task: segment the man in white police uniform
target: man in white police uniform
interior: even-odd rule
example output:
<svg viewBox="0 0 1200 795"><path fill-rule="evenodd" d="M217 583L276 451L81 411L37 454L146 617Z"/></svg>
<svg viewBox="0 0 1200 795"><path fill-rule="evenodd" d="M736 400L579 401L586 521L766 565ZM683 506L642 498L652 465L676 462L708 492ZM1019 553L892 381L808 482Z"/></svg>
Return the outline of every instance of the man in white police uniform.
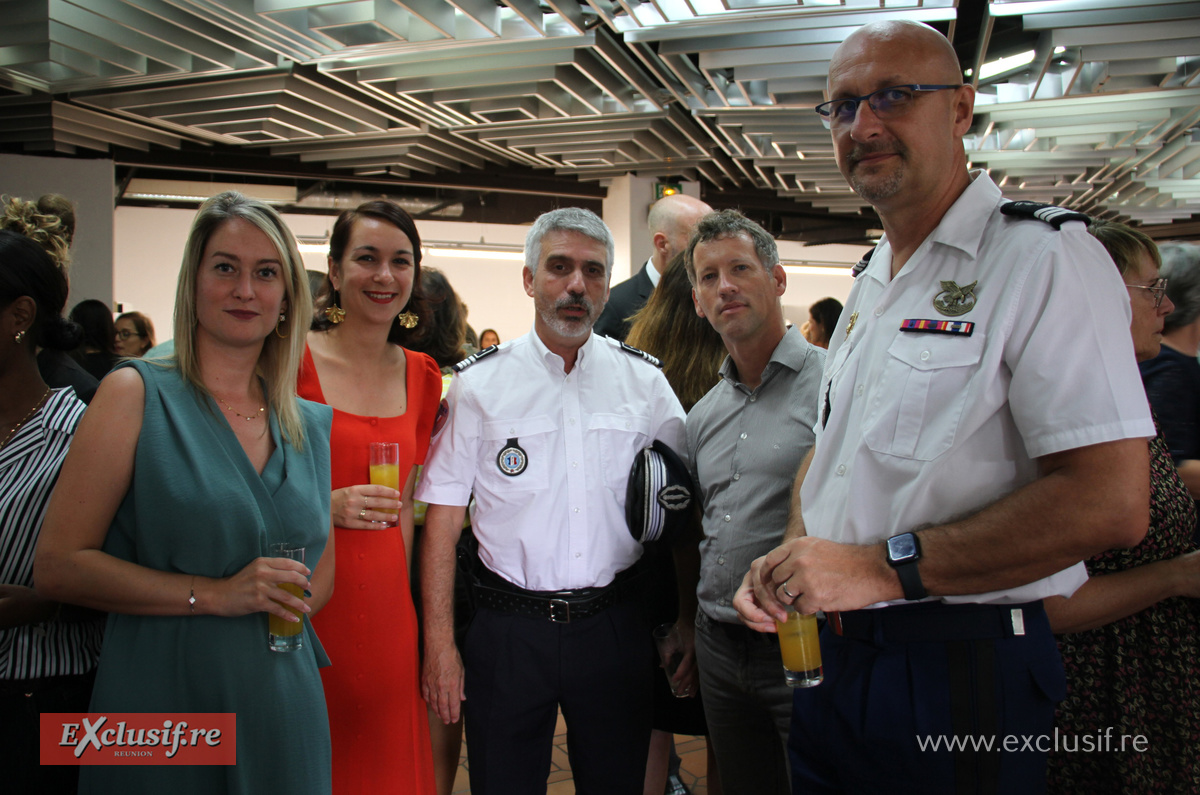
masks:
<svg viewBox="0 0 1200 795"><path fill-rule="evenodd" d="M929 793L1045 791L1045 738L1026 747L1019 738L1051 734L1055 702L1064 695L1065 678L1040 600L1053 594L1070 595L1087 577L1080 561L1108 548L1137 544L1148 526L1148 437L1154 434L1129 337L1130 300L1109 259L1072 212L1006 203L987 174L968 171L962 138L972 123L974 89L962 82L955 51L941 34L916 22L865 25L845 39L831 59L827 102L817 108L830 126L838 166L853 189L876 208L887 234L856 279L827 355L816 444L799 471L785 542L755 563L734 600L744 622L768 632L785 604L829 618L822 635L826 682L795 695L789 748L795 792ZM964 751L931 750L921 742L955 735L969 743ZM994 750L973 751L973 742L994 743Z"/></svg>
<svg viewBox="0 0 1200 795"><path fill-rule="evenodd" d="M536 308L533 332L460 364L448 394L448 419L435 435L416 498L429 502L421 560L425 619L424 697L445 722L456 721L463 699L472 793L545 793L558 707L567 720L569 754L577 793L641 793L650 732L652 638L637 604L636 569L642 551L625 524L625 485L636 453L657 438L677 451L684 450L684 413L653 359L591 331L607 298L614 248L610 231L589 211L566 207L541 215L527 235L523 279ZM477 611L460 654L452 638L455 547L471 492L476 499L472 519L480 565L473 593Z"/></svg>

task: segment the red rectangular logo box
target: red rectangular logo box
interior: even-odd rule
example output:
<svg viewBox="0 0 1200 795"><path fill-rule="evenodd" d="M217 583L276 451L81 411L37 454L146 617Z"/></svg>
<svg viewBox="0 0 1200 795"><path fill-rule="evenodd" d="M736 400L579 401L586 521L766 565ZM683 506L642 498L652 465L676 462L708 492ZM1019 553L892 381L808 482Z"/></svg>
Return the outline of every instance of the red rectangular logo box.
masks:
<svg viewBox="0 0 1200 795"><path fill-rule="evenodd" d="M42 713L40 717L40 764L46 765L236 765L236 713Z"/></svg>

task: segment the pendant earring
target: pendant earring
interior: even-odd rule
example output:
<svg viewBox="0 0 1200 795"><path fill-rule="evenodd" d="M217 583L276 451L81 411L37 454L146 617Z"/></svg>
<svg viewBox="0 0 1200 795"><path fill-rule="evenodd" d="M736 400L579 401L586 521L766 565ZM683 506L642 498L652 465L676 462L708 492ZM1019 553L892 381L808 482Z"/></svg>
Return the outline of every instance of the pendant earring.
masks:
<svg viewBox="0 0 1200 795"><path fill-rule="evenodd" d="M324 310L324 314L327 320L332 324L336 325L341 323L345 320L346 312L338 305L339 295L335 289L332 294L332 299L330 305Z"/></svg>
<svg viewBox="0 0 1200 795"><path fill-rule="evenodd" d="M417 326L419 321L419 316L409 310L401 313L396 317L401 326L407 329L411 329Z"/></svg>
<svg viewBox="0 0 1200 795"><path fill-rule="evenodd" d="M282 313L279 316L275 329L275 333L282 339L286 339L288 335L280 334L280 324L286 322L286 315Z"/></svg>
<svg viewBox="0 0 1200 795"><path fill-rule="evenodd" d="M25 329L17 332L14 336L14 342L17 344L22 344L25 334Z"/></svg>

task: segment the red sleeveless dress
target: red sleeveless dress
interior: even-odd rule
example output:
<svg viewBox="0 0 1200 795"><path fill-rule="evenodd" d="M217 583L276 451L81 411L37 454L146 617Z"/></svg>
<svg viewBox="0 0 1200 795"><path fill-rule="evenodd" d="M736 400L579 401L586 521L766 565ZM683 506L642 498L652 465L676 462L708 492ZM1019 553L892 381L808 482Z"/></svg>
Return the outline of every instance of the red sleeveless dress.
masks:
<svg viewBox="0 0 1200 795"><path fill-rule="evenodd" d="M328 708L332 747L334 795L393 792L436 795L426 705L421 696L417 621L411 594L401 529L359 530L336 527L335 591L330 601L312 621L332 664L321 671ZM441 394L441 373L431 357L406 350L407 410L403 415L386 418L358 416L334 409L331 437L332 489L369 483L369 443L379 441L399 443L401 485L414 465L423 464ZM326 403L310 351L306 348L296 390L301 398Z"/></svg>

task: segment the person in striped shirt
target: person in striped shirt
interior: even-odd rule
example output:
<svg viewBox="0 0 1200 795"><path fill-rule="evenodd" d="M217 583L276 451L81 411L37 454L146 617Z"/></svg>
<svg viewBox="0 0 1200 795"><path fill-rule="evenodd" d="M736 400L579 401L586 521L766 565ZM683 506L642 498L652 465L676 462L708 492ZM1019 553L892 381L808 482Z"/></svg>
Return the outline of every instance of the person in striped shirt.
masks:
<svg viewBox="0 0 1200 795"><path fill-rule="evenodd" d="M61 316L68 290L65 277L38 243L14 231L0 230L0 717L0 768L13 792L75 793L78 770L77 766L39 766L39 716L41 712L83 712L87 709L102 638L101 613L63 605L40 597L33 590L34 551L50 495L84 407L71 388L51 389L40 376L35 355L39 347L63 352L76 346L82 336L79 326Z"/></svg>

